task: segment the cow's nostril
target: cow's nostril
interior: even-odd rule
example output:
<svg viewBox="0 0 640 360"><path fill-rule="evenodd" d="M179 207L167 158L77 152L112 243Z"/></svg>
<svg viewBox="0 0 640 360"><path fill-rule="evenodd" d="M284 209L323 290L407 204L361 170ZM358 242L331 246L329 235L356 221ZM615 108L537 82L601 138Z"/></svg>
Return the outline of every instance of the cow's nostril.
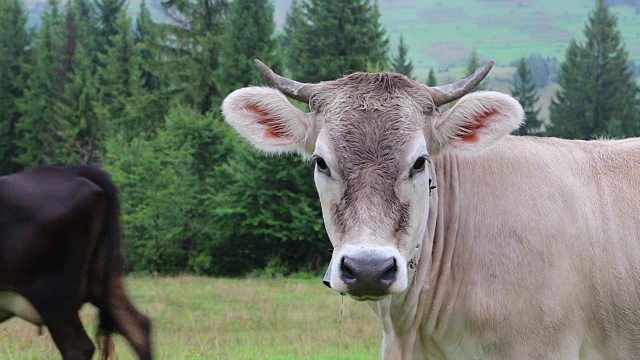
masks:
<svg viewBox="0 0 640 360"><path fill-rule="evenodd" d="M356 280L355 268L355 264L351 264L349 263L354 261L346 256L342 258L341 264L341 268L342 278L345 280L349 281Z"/></svg>
<svg viewBox="0 0 640 360"><path fill-rule="evenodd" d="M388 263L384 269L380 278L380 283L384 285L384 286L388 288L396 279L398 269L395 258L393 258L392 261L388 261Z"/></svg>
<svg viewBox="0 0 640 360"><path fill-rule="evenodd" d="M393 258L393 260L387 267L384 271L381 277L382 282L383 281L388 281L393 282L396 278L396 276L398 269L395 258Z"/></svg>

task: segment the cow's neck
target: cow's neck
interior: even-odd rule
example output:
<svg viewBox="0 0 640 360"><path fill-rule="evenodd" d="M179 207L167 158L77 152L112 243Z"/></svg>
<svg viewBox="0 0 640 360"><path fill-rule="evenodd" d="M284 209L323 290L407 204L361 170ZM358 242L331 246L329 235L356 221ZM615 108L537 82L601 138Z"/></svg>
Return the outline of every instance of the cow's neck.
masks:
<svg viewBox="0 0 640 360"><path fill-rule="evenodd" d="M437 339L443 336L457 291L457 284L454 280L451 266L456 242L461 192L458 179L459 163L454 155L443 155L432 159L432 167L431 174L433 183L436 187L431 196L428 222L424 240L413 259L416 264L415 269L409 269L410 286L406 292L395 295L387 300L372 304L382 323L385 337L383 349L388 355L384 359L394 359L400 354L403 355L397 358L411 358L413 354L427 347L435 356L439 353Z"/></svg>

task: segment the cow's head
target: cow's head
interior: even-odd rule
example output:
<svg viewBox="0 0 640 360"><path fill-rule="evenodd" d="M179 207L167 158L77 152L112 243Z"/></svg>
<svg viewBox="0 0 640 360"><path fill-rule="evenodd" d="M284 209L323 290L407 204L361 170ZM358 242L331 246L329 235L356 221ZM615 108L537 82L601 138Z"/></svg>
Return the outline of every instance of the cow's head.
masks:
<svg viewBox="0 0 640 360"><path fill-rule="evenodd" d="M450 110L442 113L439 107L468 93L489 73L492 63L487 64L474 74L463 80L440 87L428 87L396 73L355 73L337 80L315 84L305 84L281 77L257 60L259 70L275 89L263 87L248 87L234 91L223 101L222 110L227 122L259 149L272 153L294 152L315 160L315 181L319 195L326 229L334 248L331 264L326 278L334 290L348 294L359 300L378 300L387 295L404 291L408 285L408 264L425 236L432 176L430 156L447 151L470 153L481 151L518 127L523 117L522 107L512 97L494 92L478 92L465 96ZM310 112L306 113L293 106L284 95L310 104Z"/></svg>

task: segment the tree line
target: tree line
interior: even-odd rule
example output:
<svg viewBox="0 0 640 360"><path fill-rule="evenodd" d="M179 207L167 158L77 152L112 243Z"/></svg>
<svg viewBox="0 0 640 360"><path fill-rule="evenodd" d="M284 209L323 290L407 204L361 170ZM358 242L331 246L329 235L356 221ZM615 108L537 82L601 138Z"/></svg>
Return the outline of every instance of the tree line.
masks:
<svg viewBox="0 0 640 360"><path fill-rule="evenodd" d="M0 168L3 175L44 164L63 163L97 164L109 171L120 190L127 269L134 271L156 273L194 273L220 275L239 275L266 270L283 273L321 270L330 257L330 244L326 236L312 176L312 165L297 158L265 156L248 147L223 121L218 108L226 95L239 87L264 84L252 63L258 57L278 72L304 82L331 80L353 71L394 71L415 77L404 39L393 52L375 0L293 0L281 32L275 33L273 4L268 0L167 0L160 3L170 22L155 23L144 0L135 20L126 14L126 0L50 0L38 28L28 29L24 0L0 0ZM605 4L599 0L586 25L586 43L571 42L559 72L560 89L551 108L551 124L543 124L538 118L536 84L526 60L520 61L511 92L524 106L529 119L520 134L549 135L577 138L597 136L635 136L639 131L637 88L632 81L633 71L614 19ZM472 73L479 64L478 53L473 52L467 71ZM436 78L432 68L425 83L436 86Z"/></svg>

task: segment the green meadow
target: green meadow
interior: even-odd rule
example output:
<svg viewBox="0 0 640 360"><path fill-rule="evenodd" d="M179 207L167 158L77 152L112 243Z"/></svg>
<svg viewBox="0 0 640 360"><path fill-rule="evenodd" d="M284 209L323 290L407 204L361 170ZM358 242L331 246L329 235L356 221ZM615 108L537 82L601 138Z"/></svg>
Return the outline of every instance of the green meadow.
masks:
<svg viewBox="0 0 640 360"><path fill-rule="evenodd" d="M157 359L374 359L380 358L381 327L368 304L356 302L346 297L342 299L337 293L325 287L319 279L224 279L187 276L174 277L131 277L127 279L129 292L140 309L153 320L155 354ZM38 335L37 327L15 318L0 325L0 359L33 360L60 359L59 354L45 328L42 335ZM80 313L87 331L94 341L97 315L94 306L85 305ZM118 360L135 359L134 353L120 336L115 336L115 347Z"/></svg>

